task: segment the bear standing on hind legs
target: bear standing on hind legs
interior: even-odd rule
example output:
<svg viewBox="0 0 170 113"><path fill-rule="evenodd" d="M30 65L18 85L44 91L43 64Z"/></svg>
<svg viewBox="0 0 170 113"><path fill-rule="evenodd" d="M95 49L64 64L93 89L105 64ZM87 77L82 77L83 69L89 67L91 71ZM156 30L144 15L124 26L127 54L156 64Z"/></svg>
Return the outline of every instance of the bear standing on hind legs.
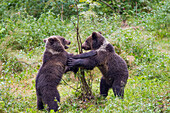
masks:
<svg viewBox="0 0 170 113"><path fill-rule="evenodd" d="M93 32L92 35L90 35L82 45L82 48L86 50L92 50L97 52L97 55L88 58L82 59L76 59L70 58L68 61L69 68L70 67L83 67L86 69L92 70L95 66L97 66L101 72L103 76L102 76L100 84L100 94L105 97L108 95L108 91L111 87L113 89L114 95L119 97L123 98L124 94L124 89L129 75L128 73L128 69L126 63L120 56L116 54L114 48L101 34L102 33Z"/></svg>
<svg viewBox="0 0 170 113"><path fill-rule="evenodd" d="M63 37L59 36L52 36L44 40L45 44L46 42L46 48L43 57L43 63L36 77L36 85L37 103L37 107L39 110L44 109L44 105L47 105L49 112L52 108L55 112L56 111L58 110L58 106L57 102L60 102L60 97L57 87L59 84L64 73L67 60L67 52L64 50L69 47L65 46L70 44L70 42L66 40L65 41Z"/></svg>
<svg viewBox="0 0 170 113"><path fill-rule="evenodd" d="M48 106L48 110L49 112L52 108L55 112L56 111L58 110L58 106L57 102L60 102L60 97L58 89L57 91L57 86L58 86L62 78L62 75L67 71L65 71L67 68L66 64L69 57L76 58L84 58L96 55L96 53L97 52L93 51L79 55L68 54L65 50L66 49L69 47L65 46L70 44L70 41L65 40L63 37L59 36L52 36L44 40L45 44L46 42L46 48L43 57L43 63L37 74L36 79L36 87L37 103L37 107L39 110L44 109L44 105L46 105ZM79 69L73 68L71 68L71 70L66 70L68 71L73 71L75 72Z"/></svg>

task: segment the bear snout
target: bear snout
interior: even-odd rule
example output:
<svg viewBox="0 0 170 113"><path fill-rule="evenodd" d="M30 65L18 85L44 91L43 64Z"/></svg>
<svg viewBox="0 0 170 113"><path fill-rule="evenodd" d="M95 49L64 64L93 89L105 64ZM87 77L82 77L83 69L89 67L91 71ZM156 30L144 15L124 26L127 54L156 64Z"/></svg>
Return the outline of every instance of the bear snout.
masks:
<svg viewBox="0 0 170 113"><path fill-rule="evenodd" d="M65 42L65 49L67 49L70 47L66 46L66 45L70 45L71 43L71 41L66 40Z"/></svg>
<svg viewBox="0 0 170 113"><path fill-rule="evenodd" d="M86 47L83 43L82 45L82 49L85 49L86 51Z"/></svg>
<svg viewBox="0 0 170 113"><path fill-rule="evenodd" d="M71 43L71 41L67 40L66 39L64 43L66 44L64 45L70 45Z"/></svg>
<svg viewBox="0 0 170 113"><path fill-rule="evenodd" d="M90 50L91 49L85 46L82 46L82 49L86 50Z"/></svg>
<svg viewBox="0 0 170 113"><path fill-rule="evenodd" d="M90 50L91 48L85 43L82 44L82 49L86 50Z"/></svg>
<svg viewBox="0 0 170 113"><path fill-rule="evenodd" d="M71 43L71 41L68 41L68 45L72 44Z"/></svg>
<svg viewBox="0 0 170 113"><path fill-rule="evenodd" d="M65 49L68 49L70 47L66 46L65 45Z"/></svg>

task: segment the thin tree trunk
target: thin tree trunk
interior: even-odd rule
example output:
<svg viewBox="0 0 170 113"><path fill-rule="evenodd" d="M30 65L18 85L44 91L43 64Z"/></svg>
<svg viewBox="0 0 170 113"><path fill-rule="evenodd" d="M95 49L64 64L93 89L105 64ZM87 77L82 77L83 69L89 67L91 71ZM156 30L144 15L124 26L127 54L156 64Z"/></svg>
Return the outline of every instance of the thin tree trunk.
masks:
<svg viewBox="0 0 170 113"><path fill-rule="evenodd" d="M63 7L63 3L62 5L61 16L61 21L63 21L63 12L64 14Z"/></svg>
<svg viewBox="0 0 170 113"><path fill-rule="evenodd" d="M137 16L137 1L136 3L136 18Z"/></svg>
<svg viewBox="0 0 170 113"><path fill-rule="evenodd" d="M81 68L80 67L80 72L81 76L79 76L81 83L81 90L83 94L82 97L83 101L85 98L91 99L92 95L92 93L91 89L88 85L85 78L85 71ZM82 47L81 46L82 44L79 32L79 13L77 4L77 0L75 0L76 2L77 16L77 29L76 27L77 35L77 40L79 52L79 54L83 53Z"/></svg>

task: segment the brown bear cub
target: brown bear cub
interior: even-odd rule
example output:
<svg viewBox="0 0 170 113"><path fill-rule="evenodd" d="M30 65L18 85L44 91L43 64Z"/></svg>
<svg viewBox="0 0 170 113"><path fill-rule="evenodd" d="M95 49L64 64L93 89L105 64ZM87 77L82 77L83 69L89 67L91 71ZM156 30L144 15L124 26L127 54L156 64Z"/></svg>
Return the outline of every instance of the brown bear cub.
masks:
<svg viewBox="0 0 170 113"><path fill-rule="evenodd" d="M59 36L52 36L44 40L45 44L46 42L46 48L43 57L43 63L37 75L36 80L36 85L37 103L37 107L39 110L44 109L44 108L43 104L47 104L49 112L52 108L55 112L56 111L58 110L58 106L57 102L60 102L60 97L57 87L61 80L63 73L64 73L67 60L67 53L64 49L69 47L65 46L71 43L70 42Z"/></svg>
<svg viewBox="0 0 170 113"><path fill-rule="evenodd" d="M82 45L82 48L86 50L92 50L97 52L97 55L88 58L82 59L76 59L70 58L68 61L68 66L71 67L83 67L86 69L92 70L95 66L97 66L101 72L103 76L102 76L100 84L100 94L105 97L108 95L108 91L111 87L113 89L114 95L119 97L123 98L124 94L124 89L127 82L128 76L129 76L128 71L127 65L125 61L118 55L115 52L114 47L100 34L102 33L93 32L92 35L90 35Z"/></svg>
<svg viewBox="0 0 170 113"><path fill-rule="evenodd" d="M55 112L56 111L58 110L58 106L57 102L60 102L60 97L57 87L59 84L62 78L62 76L65 72L67 60L69 57L76 58L85 58L91 56L96 55L96 52L94 51L90 53L79 55L68 54L65 50L66 49L69 47L65 46L70 44L70 41L65 40L63 37L59 36L52 36L44 40L44 41L46 44L45 48L46 47L43 57L43 63L36 77L36 87L37 103L37 107L39 110L44 109L43 103L44 104L48 106L48 110L49 112L52 108ZM74 69L76 68L71 68ZM70 70L73 71L75 70ZM69 69L68 71L70 71Z"/></svg>

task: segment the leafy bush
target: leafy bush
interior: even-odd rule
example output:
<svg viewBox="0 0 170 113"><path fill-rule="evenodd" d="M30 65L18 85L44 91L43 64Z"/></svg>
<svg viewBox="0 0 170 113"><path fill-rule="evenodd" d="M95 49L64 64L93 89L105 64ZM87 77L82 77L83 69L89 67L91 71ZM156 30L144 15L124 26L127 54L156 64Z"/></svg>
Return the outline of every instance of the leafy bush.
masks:
<svg viewBox="0 0 170 113"><path fill-rule="evenodd" d="M56 1L50 0L35 0L30 2L30 0L1 0L0 4L1 8L0 11L0 15L4 15L8 16L8 10L13 10L17 12L21 12L25 11L30 15L34 17L39 18L41 14L48 12L50 10L54 13L56 17L59 15L61 16L62 15L64 19L65 19L71 16L76 14L75 10L74 5L75 4L73 0L59 0L61 1L55 0Z"/></svg>
<svg viewBox="0 0 170 113"><path fill-rule="evenodd" d="M154 33L158 35L158 37L162 38L165 37L169 37L169 35L170 35L168 31L169 27L168 26L170 25L169 20L170 22L169 7L170 3L165 1L161 1L158 6L160 5L160 7L155 7L151 13L152 14L144 17L146 18L143 18L143 21L145 21L147 26L146 27L145 26L146 30L153 31Z"/></svg>
<svg viewBox="0 0 170 113"><path fill-rule="evenodd" d="M168 0L164 0L166 1L161 1L158 3L154 5L153 6L151 12L149 13L142 12L138 14L138 18L139 17L137 21L132 19L133 23L129 23L135 26L138 26L139 25L144 27L144 29L153 33L159 38L169 37L169 31L168 33L169 25L170 18L169 11L169 4Z"/></svg>
<svg viewBox="0 0 170 113"><path fill-rule="evenodd" d="M109 15L114 15L114 13L116 13L121 14L122 18L122 20L126 20L128 18L132 16L136 16L140 14L140 13L147 12L145 13L151 12L153 7L154 7L154 5L160 1L162 0L133 0L129 1L125 0L124 1L116 0L93 0L91 1L96 1L101 4L94 8L94 9L98 14L103 15L105 13L107 13ZM109 5L111 6L109 8L108 4ZM107 3L108 5L106 5ZM110 8L111 7L113 8Z"/></svg>
<svg viewBox="0 0 170 113"><path fill-rule="evenodd" d="M44 14L42 14L38 20L32 16L26 15L28 16L24 16L19 14L15 14L9 19L3 19L6 21L6 25L3 25L4 29L8 29L8 31L4 30L6 31L6 35L8 35L10 39L7 43L8 48L10 48L20 50L22 49L23 50L26 52L31 49L40 46L42 46L43 42L41 41L45 38L46 38L51 35L59 35L63 36L63 31L67 31L68 30L61 26L65 26L65 22L61 22L57 17L56 19L54 14L53 16L53 13L49 11L48 13ZM15 19L17 20L14 20Z"/></svg>

